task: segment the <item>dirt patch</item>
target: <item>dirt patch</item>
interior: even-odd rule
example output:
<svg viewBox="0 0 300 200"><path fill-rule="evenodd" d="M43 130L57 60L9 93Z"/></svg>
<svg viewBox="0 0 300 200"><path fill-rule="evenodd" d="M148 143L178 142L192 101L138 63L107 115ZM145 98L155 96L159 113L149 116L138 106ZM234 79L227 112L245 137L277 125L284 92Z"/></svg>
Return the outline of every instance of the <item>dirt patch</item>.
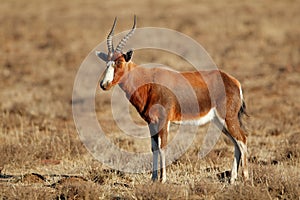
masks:
<svg viewBox="0 0 300 200"><path fill-rule="evenodd" d="M22 177L21 180L22 183L32 184L35 183L33 184L37 183L41 183L44 184L46 180L45 177L44 177L41 175L39 174L34 173L30 174L27 174Z"/></svg>

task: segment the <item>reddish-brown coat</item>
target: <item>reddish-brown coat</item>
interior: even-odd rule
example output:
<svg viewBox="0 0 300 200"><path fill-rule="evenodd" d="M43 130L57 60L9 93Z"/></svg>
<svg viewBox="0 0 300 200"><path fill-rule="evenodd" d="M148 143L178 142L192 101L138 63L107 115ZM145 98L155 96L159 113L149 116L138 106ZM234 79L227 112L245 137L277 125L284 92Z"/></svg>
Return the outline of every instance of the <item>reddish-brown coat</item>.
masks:
<svg viewBox="0 0 300 200"><path fill-rule="evenodd" d="M235 146L242 154L242 164L245 168L244 173L248 174L246 167L246 153L243 146L238 146L240 141L246 146L246 136L239 123L238 114L242 107L243 101L241 94L241 85L236 79L224 72L219 70L187 72L178 72L160 68L147 68L139 66L130 61L127 63L123 54L115 55L114 77L112 82L103 89L108 89L117 84L122 88L129 100L139 113L142 118L149 124L156 124L158 128L157 133L161 141L160 148L164 149L167 145L168 127L168 123L174 121L196 120L204 116L214 107L219 118L225 120L225 124L222 131L234 142ZM239 155L235 156L238 161L234 161L239 163ZM234 181L236 177L232 177L232 182Z"/></svg>

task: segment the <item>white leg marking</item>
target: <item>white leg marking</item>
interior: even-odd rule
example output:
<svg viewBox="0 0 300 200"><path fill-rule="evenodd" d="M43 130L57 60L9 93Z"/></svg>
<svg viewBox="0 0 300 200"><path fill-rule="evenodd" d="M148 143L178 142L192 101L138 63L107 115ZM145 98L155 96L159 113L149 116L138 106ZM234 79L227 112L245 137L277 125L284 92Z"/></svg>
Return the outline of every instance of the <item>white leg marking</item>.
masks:
<svg viewBox="0 0 300 200"><path fill-rule="evenodd" d="M247 148L246 144L242 143L244 142L238 141L237 142L237 143L241 151L241 162L243 170L242 173L243 171L243 176L246 181L249 177L249 175L247 165Z"/></svg>
<svg viewBox="0 0 300 200"><path fill-rule="evenodd" d="M166 168L165 153L165 149L160 149L160 159L161 163L160 161L161 167L161 181L162 183L166 182Z"/></svg>
<svg viewBox="0 0 300 200"><path fill-rule="evenodd" d="M161 140L159 137L159 142L160 156L161 172L161 181L162 183L166 182L166 155L164 154L166 154L165 150L166 152L166 149L162 149L161 146ZM167 124L167 133L169 133L170 123L170 121L168 121Z"/></svg>
<svg viewBox="0 0 300 200"><path fill-rule="evenodd" d="M161 148L161 139L158 135L158 145L157 143L158 147L158 150L162 149Z"/></svg>
<svg viewBox="0 0 300 200"><path fill-rule="evenodd" d="M168 121L167 124L167 131L169 134L170 125L170 121Z"/></svg>
<svg viewBox="0 0 300 200"><path fill-rule="evenodd" d="M165 153L165 149L162 149L161 146L161 139L162 138L158 137L158 141L160 157L160 170L161 174L160 175L161 181L163 184L166 180L166 168Z"/></svg>

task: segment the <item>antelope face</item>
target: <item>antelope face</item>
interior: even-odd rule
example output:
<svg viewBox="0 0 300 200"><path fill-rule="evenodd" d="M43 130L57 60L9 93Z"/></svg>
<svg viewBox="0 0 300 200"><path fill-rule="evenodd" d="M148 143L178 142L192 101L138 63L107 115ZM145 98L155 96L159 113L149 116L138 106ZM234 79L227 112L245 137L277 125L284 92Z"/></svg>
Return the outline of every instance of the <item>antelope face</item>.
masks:
<svg viewBox="0 0 300 200"><path fill-rule="evenodd" d="M116 57L116 59L108 61L107 61L106 65L106 69L103 75L103 79L100 82L100 87L104 90L108 90L113 86L119 83L119 82L123 76L128 70L128 64L131 60L133 53L133 52L134 51L130 50L125 54L120 54L120 53L113 57Z"/></svg>
<svg viewBox="0 0 300 200"><path fill-rule="evenodd" d="M117 18L115 18L112 28L107 38L108 56L107 54L106 65L106 69L103 75L103 78L100 82L100 87L104 90L108 90L113 86L119 82L121 78L127 70L128 66L128 62L130 62L133 52L134 51L130 50L126 53L122 53L122 50L126 44L128 40L133 34L136 28L136 16L134 16L134 24L132 28L119 43L116 48L115 50L113 47L113 41L112 41L114 30L116 24ZM102 59L101 54L102 53L96 52L96 55Z"/></svg>

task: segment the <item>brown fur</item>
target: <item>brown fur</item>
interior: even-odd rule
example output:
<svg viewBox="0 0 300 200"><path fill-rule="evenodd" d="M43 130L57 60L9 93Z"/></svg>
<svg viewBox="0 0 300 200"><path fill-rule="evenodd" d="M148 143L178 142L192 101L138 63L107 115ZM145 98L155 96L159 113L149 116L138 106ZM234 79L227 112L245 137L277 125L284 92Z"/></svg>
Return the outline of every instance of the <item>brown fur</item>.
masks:
<svg viewBox="0 0 300 200"><path fill-rule="evenodd" d="M206 71L184 72L181 73L161 68L147 68L141 67L131 62L126 62L123 54L115 55L115 69L114 78L111 84L103 89L108 89L114 85L118 84L122 89L131 103L136 109L140 115L149 125L153 124L158 127L157 133L151 133L152 137L160 136L161 142L161 149L166 149L168 132L168 122L190 120L196 119L205 115L209 112L211 108L215 107L219 117L225 120L226 127L222 127L224 133L237 145L237 141L242 141L246 146L246 136L244 132L241 128L240 120L241 114L245 113L245 105L240 95L240 84L236 79L224 72L218 70ZM247 173L246 164L246 155L242 159L242 164L245 169L245 174Z"/></svg>

